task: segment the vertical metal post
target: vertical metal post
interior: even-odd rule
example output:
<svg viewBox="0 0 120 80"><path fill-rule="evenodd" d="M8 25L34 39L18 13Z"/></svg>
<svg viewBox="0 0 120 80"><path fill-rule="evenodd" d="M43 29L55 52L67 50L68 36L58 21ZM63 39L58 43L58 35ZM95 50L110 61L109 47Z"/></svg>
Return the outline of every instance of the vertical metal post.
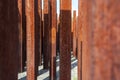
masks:
<svg viewBox="0 0 120 80"><path fill-rule="evenodd" d="M74 57L77 57L76 52L76 39L77 41L76 34L76 11L73 11L73 53Z"/></svg>
<svg viewBox="0 0 120 80"><path fill-rule="evenodd" d="M19 16L19 46L20 44L19 51L19 71L22 72L23 72L24 68L23 62L23 58L22 45L22 0L18 0L18 4L19 14L18 12Z"/></svg>
<svg viewBox="0 0 120 80"><path fill-rule="evenodd" d="M44 0L44 47L43 51L44 61L44 69L48 69L49 67L49 59L50 51L49 38L50 37L49 32L49 28L50 30L49 25L49 6L48 8L49 4L49 0Z"/></svg>
<svg viewBox="0 0 120 80"><path fill-rule="evenodd" d="M22 64L25 68L26 64L26 59L27 49L27 45L26 41L27 43L26 34L27 36L26 31L26 20L25 7L25 0L22 0L22 53L23 57L22 55L23 59L22 61L24 61L22 63L24 64Z"/></svg>
<svg viewBox="0 0 120 80"><path fill-rule="evenodd" d="M26 10L26 15L27 29L27 80L36 80L37 78L37 70L35 69L37 69L36 65L36 61L35 46L35 12L34 14L35 9L34 11L35 7L34 5L35 1L33 0L26 0L26 8L25 6Z"/></svg>
<svg viewBox="0 0 120 80"><path fill-rule="evenodd" d="M40 45L39 43L40 47L40 51L39 49L40 53L39 58L40 56L39 61L40 66L42 63L42 41L43 43L42 38L42 0L38 0L38 9L40 20L40 36L39 34L40 38Z"/></svg>
<svg viewBox="0 0 120 80"><path fill-rule="evenodd" d="M60 80L71 80L71 0L60 0Z"/></svg>
<svg viewBox="0 0 120 80"><path fill-rule="evenodd" d="M56 0L50 0L50 11L51 9L50 14L50 18L51 22L50 20L51 24L51 30L50 28L51 32L50 30L51 34L51 57L50 55L51 59L51 61L50 64L51 62L50 69L50 80L56 80L56 36L57 22L57 17L56 13L57 15L56 9L57 11L56 4Z"/></svg>
<svg viewBox="0 0 120 80"><path fill-rule="evenodd" d="M91 42L94 42L92 41L90 35L91 37L91 28L92 30L91 25L91 15L92 17L91 12L92 8L91 1L93 0L81 0L81 3L79 4L85 4L80 6L83 8L79 8L83 10L80 10L80 13L82 20L81 24L82 22L82 30L83 28L82 34L83 32L82 40L83 38L82 47L83 45L82 50L82 55L81 56L82 60L81 58L82 62L81 60L82 68L82 80L92 80L90 79L91 75L91 71L92 69L91 65L92 67L91 62L91 54L90 49L92 49ZM82 44L79 43L80 49L81 46L80 45Z"/></svg>
<svg viewBox="0 0 120 80"><path fill-rule="evenodd" d="M18 19L18 7L17 2L18 4L17 0L0 0L0 80L17 80L18 68L18 64L19 66L18 62L19 46L19 34Z"/></svg>
<svg viewBox="0 0 120 80"><path fill-rule="evenodd" d="M37 69L40 63L41 47L41 45L40 47L41 43L41 36L40 38L41 33L40 35L41 29L41 0L35 0L35 47L36 61L36 65Z"/></svg>
<svg viewBox="0 0 120 80"><path fill-rule="evenodd" d="M60 43L60 19L59 21L60 17L58 15L57 20L57 33L56 37L57 37L56 45L57 49L57 53L60 53L60 45L59 47Z"/></svg>
<svg viewBox="0 0 120 80"><path fill-rule="evenodd" d="M111 0L107 1L103 0L99 1L89 0L81 0L84 2L82 18L82 25L84 25L83 30L83 35L84 33L83 39L83 43L82 66L82 80L108 80L113 79L119 80L120 78L119 73L120 75L119 69L120 71L120 67L118 67L120 64L119 62L120 58L119 59L120 53L120 44L119 46L120 39L119 35L120 33L119 26L120 26L119 22L120 20L119 16L120 12L119 3L120 1L118 0Z"/></svg>
<svg viewBox="0 0 120 80"><path fill-rule="evenodd" d="M77 47L78 52L77 50L78 54L77 56L78 62L78 80L82 80L82 48L83 44L82 46L83 41L82 37L83 39L83 32L82 31L83 27L82 23L83 25L82 21L83 17L81 16L85 14L82 14L82 11L84 11L84 7L86 7L83 2L85 0L78 0L78 27L77 28L78 32L77 30L78 34L77 32L78 42L78 49Z"/></svg>

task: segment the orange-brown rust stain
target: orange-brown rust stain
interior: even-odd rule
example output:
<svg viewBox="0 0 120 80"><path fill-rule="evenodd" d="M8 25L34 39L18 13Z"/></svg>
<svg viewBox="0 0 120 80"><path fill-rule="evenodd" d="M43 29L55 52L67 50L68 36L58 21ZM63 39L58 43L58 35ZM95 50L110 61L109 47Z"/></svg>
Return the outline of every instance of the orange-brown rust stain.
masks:
<svg viewBox="0 0 120 80"><path fill-rule="evenodd" d="M82 14L82 19L83 35L85 35L81 38L83 38L83 45L82 66L82 79L85 80L118 80L120 79L119 74L120 76L120 65L119 61L120 55L120 36L119 38L120 30L119 31L120 22L119 24L120 18L119 16L120 12L119 3L120 1L118 0L111 0L107 1L103 0L98 1L94 0L90 0L88 4L87 0L84 0L84 4L85 4L82 8L84 14Z"/></svg>
<svg viewBox="0 0 120 80"><path fill-rule="evenodd" d="M94 80L107 80L114 79L118 80L120 79L119 74L120 76L120 68L117 67L120 66L120 63L118 62L120 59L117 57L120 57L120 38L119 36L120 32L119 28L120 30L120 23L119 25L120 17L119 18L120 11L119 4L118 4L120 1L118 0L113 0L115 1L111 0L107 1L102 0L100 1L95 1L96 4L95 9L94 26L95 26L93 32L94 30L93 46L94 44L94 55L95 59L94 60L95 64L94 65L95 67Z"/></svg>
<svg viewBox="0 0 120 80"><path fill-rule="evenodd" d="M51 36L51 57L50 55L51 59L50 72L50 79L52 80L56 80L56 39L57 25L57 17L56 13L57 15L56 6L56 0L51 0L50 3L51 7L50 11L51 9L51 15L50 13L51 18L50 21L51 19L50 23L51 21L51 26L50 30Z"/></svg>
<svg viewBox="0 0 120 80"><path fill-rule="evenodd" d="M35 20L34 11L34 0L26 0L25 4L26 2L26 20L27 24L26 22L27 26L27 79L30 80L36 80L37 76L36 73L35 58L35 34L34 29L35 31L35 27L34 18Z"/></svg>
<svg viewBox="0 0 120 80"><path fill-rule="evenodd" d="M76 25L77 27L76 22L76 11L74 11L73 14L73 54L76 58L77 57L76 52L76 39L77 41L76 32Z"/></svg>

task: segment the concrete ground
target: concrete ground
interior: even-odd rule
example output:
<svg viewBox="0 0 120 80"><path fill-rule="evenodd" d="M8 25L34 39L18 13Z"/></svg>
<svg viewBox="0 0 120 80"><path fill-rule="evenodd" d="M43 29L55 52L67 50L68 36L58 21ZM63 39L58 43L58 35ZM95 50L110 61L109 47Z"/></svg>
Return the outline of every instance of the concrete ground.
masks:
<svg viewBox="0 0 120 80"><path fill-rule="evenodd" d="M73 57L71 57L71 80L77 80L77 60ZM49 80L49 70L43 70L43 66L39 66L39 74L37 78L37 80ZM18 80L26 80L26 72L22 72L24 73L19 73L18 76ZM55 80L59 80L59 58L58 56L56 62L57 68L56 72L57 74L57 79Z"/></svg>

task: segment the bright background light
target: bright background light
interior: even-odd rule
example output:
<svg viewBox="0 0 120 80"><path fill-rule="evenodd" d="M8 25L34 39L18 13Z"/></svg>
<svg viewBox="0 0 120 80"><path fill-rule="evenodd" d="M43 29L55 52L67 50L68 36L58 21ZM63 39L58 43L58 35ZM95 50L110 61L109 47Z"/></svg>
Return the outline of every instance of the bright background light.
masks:
<svg viewBox="0 0 120 80"><path fill-rule="evenodd" d="M75 10L76 10L78 16L78 0L72 0L72 13L74 9ZM57 0L57 12L59 16L60 10L60 6L59 8L60 4L60 0ZM43 9L43 5L42 3L42 7ZM42 1L43 3L43 0Z"/></svg>
<svg viewBox="0 0 120 80"><path fill-rule="evenodd" d="M72 13L74 9L75 11L76 9L77 16L78 14L78 0L72 0ZM57 12L59 15L60 11L59 12L60 7L59 9L60 4L60 0L57 0Z"/></svg>

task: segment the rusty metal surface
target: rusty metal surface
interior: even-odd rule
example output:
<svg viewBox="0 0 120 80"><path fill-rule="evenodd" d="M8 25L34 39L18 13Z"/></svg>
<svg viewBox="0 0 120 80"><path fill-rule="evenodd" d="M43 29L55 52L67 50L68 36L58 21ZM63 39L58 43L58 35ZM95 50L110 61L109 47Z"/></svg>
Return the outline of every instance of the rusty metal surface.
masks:
<svg viewBox="0 0 120 80"><path fill-rule="evenodd" d="M93 12L91 11L94 16L93 17L93 21L94 27L91 33L95 35L92 38L92 39L94 42L92 43L94 47L93 48L94 53L93 54L94 60L93 58L94 64L93 63L94 70L93 75L94 75L93 79L96 80L108 80L112 79L115 80L119 80L120 78L120 60L120 35L119 37L120 31L120 16L119 18L120 10L120 4L119 6L120 1L118 0L110 0L107 2L103 0L99 1L95 1L95 4L97 5L93 5L92 8L96 9Z"/></svg>
<svg viewBox="0 0 120 80"><path fill-rule="evenodd" d="M36 64L35 62L36 68L38 68L38 67L40 63L41 49L41 36L40 38L41 32L40 34L41 28L41 0L35 0L35 48L36 60ZM39 69L37 69L35 69L37 70Z"/></svg>
<svg viewBox="0 0 120 80"><path fill-rule="evenodd" d="M43 53L44 59L43 57L44 61L44 65L43 63L44 67L44 69L48 69L49 67L49 63L50 49L50 41L49 43L50 37L50 31L49 18L49 9L48 5L49 7L49 2L48 1L50 0L44 0L44 35L43 33L44 37L44 40L43 45L44 43L43 48Z"/></svg>
<svg viewBox="0 0 120 80"><path fill-rule="evenodd" d="M82 16L83 22L82 22L84 26L83 29L83 35L84 33L83 40L83 46L82 67L82 80L119 80L120 78L120 71L119 73L120 67L119 67L120 65L119 61L120 59L120 38L119 36L120 32L119 28L120 24L119 23L120 19L119 16L120 12L119 3L120 1L118 0L108 0L110 1L100 0L102 1L89 0L89 3L88 0L81 0L87 5L84 5L82 10L84 10Z"/></svg>
<svg viewBox="0 0 120 80"><path fill-rule="evenodd" d="M15 0L0 0L0 80L17 80L18 68L18 59L19 49L18 51L19 45L19 35L18 20L18 10L17 6L18 8L17 1Z"/></svg>
<svg viewBox="0 0 120 80"><path fill-rule="evenodd" d="M18 6L19 14L18 12L19 16L18 14L19 18L19 25L18 23L19 27L19 46L20 44L19 51L19 72L23 72L24 68L23 59L22 46L22 0L18 0Z"/></svg>
<svg viewBox="0 0 120 80"><path fill-rule="evenodd" d="M74 28L73 22L73 18L72 16L71 27L71 51L73 51L73 26Z"/></svg>
<svg viewBox="0 0 120 80"><path fill-rule="evenodd" d="M39 52L40 52L39 59L39 65L43 64L42 63L42 41L43 43L42 38L42 28L43 30L42 25L42 0L38 0L38 10L40 18L40 36L39 34L40 38L40 42L39 47L40 47Z"/></svg>
<svg viewBox="0 0 120 80"><path fill-rule="evenodd" d="M57 53L60 52L60 19L59 21L60 18L58 14L57 17L58 15L57 20L57 32L56 39L57 37L56 45Z"/></svg>
<svg viewBox="0 0 120 80"><path fill-rule="evenodd" d="M71 80L71 0L60 0L60 80Z"/></svg>
<svg viewBox="0 0 120 80"><path fill-rule="evenodd" d="M27 27L26 25L27 29L26 28L27 32L27 80L36 80L37 78L37 70L36 63L37 65L36 61L35 46L35 15L34 11L35 7L34 4L34 0L26 0L25 4L26 2L25 10L26 8L26 21Z"/></svg>
<svg viewBox="0 0 120 80"><path fill-rule="evenodd" d="M76 22L76 11L73 11L73 56L76 57L77 57L76 50L76 42L77 38L76 31L77 29L76 25L77 27Z"/></svg>
<svg viewBox="0 0 120 80"><path fill-rule="evenodd" d="M23 57L22 55L23 59L22 61L24 62L22 62L24 67L26 66L26 58L27 50L26 52L27 47L26 46L27 44L26 41L27 43L26 34L27 36L26 31L26 20L25 7L25 0L22 0L22 53Z"/></svg>
<svg viewBox="0 0 120 80"><path fill-rule="evenodd" d="M57 17L56 13L57 15L56 9L57 11L56 4L56 0L50 0L50 18L51 22L50 20L51 24L50 27L51 25L51 30L50 28L51 32L50 30L51 36L51 53L50 58L51 56L50 61L50 80L56 80L56 36L57 22Z"/></svg>
<svg viewBox="0 0 120 80"><path fill-rule="evenodd" d="M81 0L81 4L85 4L81 6L82 8L81 7L82 11L81 9L82 22L82 26L83 32L82 30L83 35L82 38L83 42L82 53L82 80L93 80L91 79L92 75L91 73L93 73L90 71L94 69L92 69L91 58L92 60L91 54L91 50L90 52L92 45L91 47L91 42L94 42L92 41L90 35L91 37L91 32L90 32L92 28L91 27L91 16L92 16L90 11L92 10L91 4L91 0L90 1L86 0Z"/></svg>
<svg viewBox="0 0 120 80"><path fill-rule="evenodd" d="M83 22L82 23L83 15L82 17L83 13L82 15L83 12L81 12L85 10L83 10L84 8L84 6L83 1L85 0L79 0L78 3L78 20L77 24L78 24L77 28L78 32L77 30L78 34L77 32L78 42L78 46L77 44L78 48L77 47L78 52L77 50L78 54L77 56L78 62L78 80L82 80L82 46L83 48L82 44L83 40L82 38L83 34L82 30L83 28L83 24L82 26Z"/></svg>

